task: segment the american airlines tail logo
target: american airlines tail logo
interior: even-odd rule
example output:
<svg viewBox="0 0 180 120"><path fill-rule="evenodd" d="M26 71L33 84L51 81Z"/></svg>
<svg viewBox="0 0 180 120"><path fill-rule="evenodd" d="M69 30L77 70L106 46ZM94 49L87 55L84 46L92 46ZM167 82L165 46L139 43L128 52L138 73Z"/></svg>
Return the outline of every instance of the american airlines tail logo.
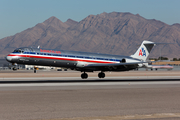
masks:
<svg viewBox="0 0 180 120"><path fill-rule="evenodd" d="M139 56L145 56L146 58L146 52L144 48L141 48L139 52Z"/></svg>

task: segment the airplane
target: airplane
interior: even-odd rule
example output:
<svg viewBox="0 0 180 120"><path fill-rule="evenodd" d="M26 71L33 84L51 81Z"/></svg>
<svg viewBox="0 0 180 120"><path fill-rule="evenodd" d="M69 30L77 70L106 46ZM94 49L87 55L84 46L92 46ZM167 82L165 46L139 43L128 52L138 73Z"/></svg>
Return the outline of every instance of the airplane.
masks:
<svg viewBox="0 0 180 120"><path fill-rule="evenodd" d="M106 54L92 53L84 52L70 51L60 50L56 50L36 48L24 47L15 49L14 51L6 56L6 60L14 65L20 64L31 65L47 66L58 67L63 67L68 68L72 70L80 71L82 72L81 77L82 79L86 79L89 77L88 76L87 72L100 71L98 75L99 78L105 78L105 73L103 72L112 71L126 71L138 69L140 67L145 67L149 66L146 60L150 52L154 45L156 45L155 43L150 41L144 40L141 44L137 51L133 55L129 56L125 56ZM12 70L16 70L15 66ZM36 68L35 71L33 72L36 72Z"/></svg>
<svg viewBox="0 0 180 120"><path fill-rule="evenodd" d="M151 72L154 68L157 72L158 69L163 69L172 70L174 67L171 65L149 65L147 68L151 69Z"/></svg>

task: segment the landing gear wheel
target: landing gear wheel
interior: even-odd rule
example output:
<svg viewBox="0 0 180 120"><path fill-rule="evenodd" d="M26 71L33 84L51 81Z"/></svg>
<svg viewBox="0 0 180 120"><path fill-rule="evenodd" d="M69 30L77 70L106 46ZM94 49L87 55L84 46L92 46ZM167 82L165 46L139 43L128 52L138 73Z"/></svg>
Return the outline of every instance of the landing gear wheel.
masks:
<svg viewBox="0 0 180 120"><path fill-rule="evenodd" d="M105 77L105 73L101 72L98 74L99 79L100 78L104 78Z"/></svg>
<svg viewBox="0 0 180 120"><path fill-rule="evenodd" d="M82 73L81 76L82 79L87 79L88 78L88 74L86 73Z"/></svg>
<svg viewBox="0 0 180 120"><path fill-rule="evenodd" d="M15 67L13 67L13 71L16 71L18 69Z"/></svg>

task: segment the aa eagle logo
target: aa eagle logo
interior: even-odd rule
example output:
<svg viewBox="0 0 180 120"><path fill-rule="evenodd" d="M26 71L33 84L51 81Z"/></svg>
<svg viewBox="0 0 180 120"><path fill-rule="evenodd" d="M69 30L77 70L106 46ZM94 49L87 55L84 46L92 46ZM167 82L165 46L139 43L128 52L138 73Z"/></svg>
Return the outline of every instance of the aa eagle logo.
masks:
<svg viewBox="0 0 180 120"><path fill-rule="evenodd" d="M141 48L139 52L139 56L146 56L146 52L144 48Z"/></svg>

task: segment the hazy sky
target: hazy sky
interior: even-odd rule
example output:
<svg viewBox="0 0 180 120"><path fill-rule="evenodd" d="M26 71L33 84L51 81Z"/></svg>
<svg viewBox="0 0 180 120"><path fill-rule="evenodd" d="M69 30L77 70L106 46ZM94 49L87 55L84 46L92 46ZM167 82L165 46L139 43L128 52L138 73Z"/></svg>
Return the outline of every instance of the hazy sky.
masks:
<svg viewBox="0 0 180 120"><path fill-rule="evenodd" d="M129 12L135 14L139 14L143 17L147 19L154 19L159 20L168 24L171 25L175 23L180 23L180 0L0 0L0 39L9 36L13 35L22 31L26 29L34 26L38 23L40 23L52 16L54 16L64 22L68 19L72 19L76 21L80 21L86 17L91 14L96 15L105 12L109 13L114 11L117 12Z"/></svg>

